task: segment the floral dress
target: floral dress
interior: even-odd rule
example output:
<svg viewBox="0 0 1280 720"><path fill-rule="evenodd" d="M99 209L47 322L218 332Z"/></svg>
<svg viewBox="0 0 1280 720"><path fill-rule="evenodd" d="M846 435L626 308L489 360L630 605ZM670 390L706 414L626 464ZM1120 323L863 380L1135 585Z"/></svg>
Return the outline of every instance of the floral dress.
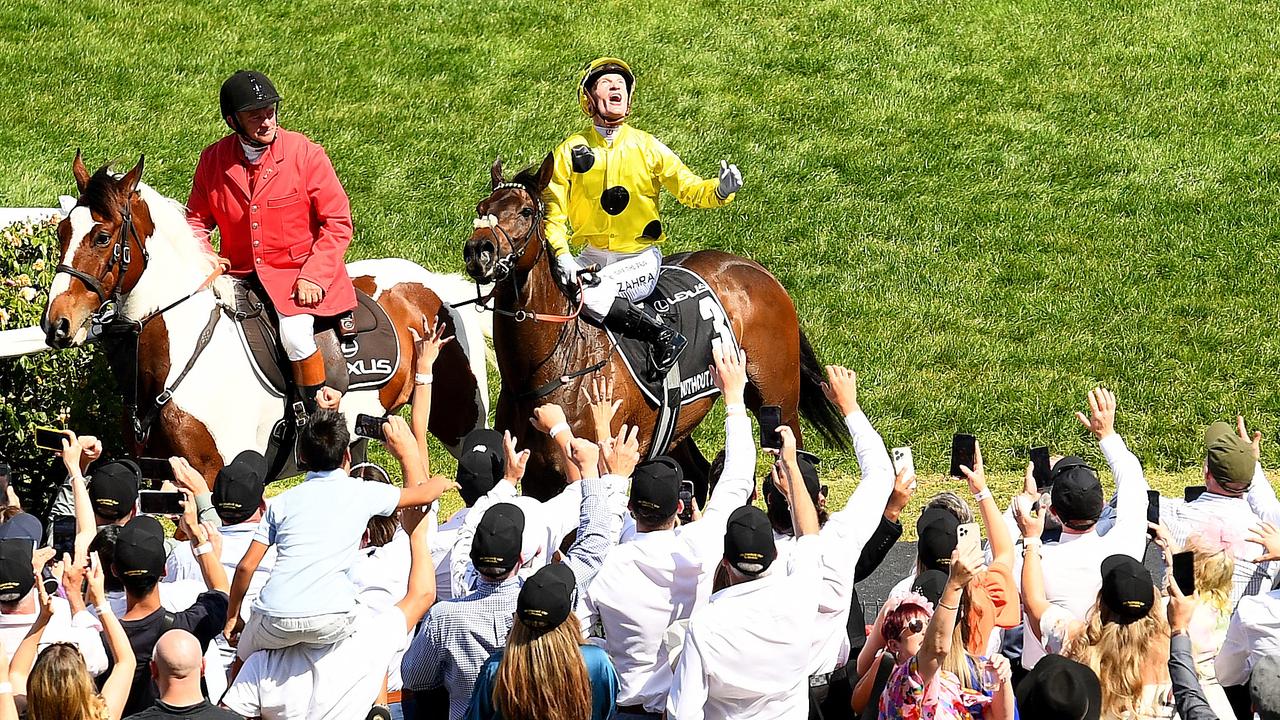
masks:
<svg viewBox="0 0 1280 720"><path fill-rule="evenodd" d="M984 717L985 710L992 698L982 691L965 688L954 674L940 668L929 687L925 686L918 670L918 660L914 657L895 668L881 696L878 720L978 720Z"/></svg>

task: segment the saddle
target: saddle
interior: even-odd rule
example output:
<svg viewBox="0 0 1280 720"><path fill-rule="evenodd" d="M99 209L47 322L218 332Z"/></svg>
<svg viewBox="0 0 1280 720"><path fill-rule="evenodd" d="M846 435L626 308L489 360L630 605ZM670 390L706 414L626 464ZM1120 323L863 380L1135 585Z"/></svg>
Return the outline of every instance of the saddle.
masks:
<svg viewBox="0 0 1280 720"><path fill-rule="evenodd" d="M674 399L672 391L678 389L678 405L683 406L720 392L713 383L709 367L712 363L712 348L717 343L728 343L727 347L737 349L738 345L721 301L702 277L682 266L664 264L660 269L655 289L647 298L635 304L684 335L689 343L666 378L654 372L648 343L606 331L633 379L649 403L656 407L662 407Z"/></svg>
<svg viewBox="0 0 1280 720"><path fill-rule="evenodd" d="M386 385L397 372L401 361L398 337L394 326L384 309L368 295L356 289L357 307L348 315L316 319L315 340L325 362L327 386L344 393L356 390L376 389ZM277 317L268 295L253 282L238 280L235 284L234 306L237 332L259 381L265 389L282 398L290 395L293 385L288 359L280 343Z"/></svg>

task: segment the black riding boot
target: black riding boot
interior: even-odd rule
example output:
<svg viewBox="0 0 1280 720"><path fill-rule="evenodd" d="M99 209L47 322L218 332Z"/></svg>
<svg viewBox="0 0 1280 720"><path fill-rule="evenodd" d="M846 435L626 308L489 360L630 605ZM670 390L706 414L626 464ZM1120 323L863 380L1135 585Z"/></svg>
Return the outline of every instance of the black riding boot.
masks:
<svg viewBox="0 0 1280 720"><path fill-rule="evenodd" d="M657 371L663 375L674 365L687 344L685 337L659 320L649 315L626 298L620 297L614 299L613 305L603 322L606 327L616 333L641 340L650 345L650 355Z"/></svg>

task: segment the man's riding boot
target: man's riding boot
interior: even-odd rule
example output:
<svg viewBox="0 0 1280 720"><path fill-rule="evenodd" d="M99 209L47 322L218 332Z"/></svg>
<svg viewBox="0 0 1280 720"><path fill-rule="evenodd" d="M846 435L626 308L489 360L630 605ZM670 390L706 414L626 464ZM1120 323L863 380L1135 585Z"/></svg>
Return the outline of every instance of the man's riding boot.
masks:
<svg viewBox="0 0 1280 720"><path fill-rule="evenodd" d="M650 345L650 355L657 371L664 375L676 362L687 344L685 337L659 320L647 314L640 308L625 298L620 297L614 299L613 305L603 322L608 329L619 334L641 340Z"/></svg>
<svg viewBox="0 0 1280 720"><path fill-rule="evenodd" d="M316 395L320 388L324 386L326 378L325 363L321 353L318 350L302 360L291 361L293 377L301 401L308 415L315 412L317 406L316 401Z"/></svg>

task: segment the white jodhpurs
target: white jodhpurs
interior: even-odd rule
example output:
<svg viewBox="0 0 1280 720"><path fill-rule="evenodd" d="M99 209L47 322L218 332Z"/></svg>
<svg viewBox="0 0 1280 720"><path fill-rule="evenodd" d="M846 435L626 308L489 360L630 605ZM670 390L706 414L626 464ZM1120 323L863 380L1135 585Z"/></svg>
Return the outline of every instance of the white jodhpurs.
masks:
<svg viewBox="0 0 1280 720"><path fill-rule="evenodd" d="M598 321L607 315L616 297L625 297L634 303L649 296L655 290L662 254L655 245L639 253L630 254L609 252L588 246L577 258L580 265L598 264L602 267L598 274L600 282L597 286L583 288L585 310Z"/></svg>
<svg viewBox="0 0 1280 720"><path fill-rule="evenodd" d="M309 314L302 314L287 316L277 313L279 320L279 327L281 343L290 361L297 361L307 358L318 350L314 337L314 316Z"/></svg>

